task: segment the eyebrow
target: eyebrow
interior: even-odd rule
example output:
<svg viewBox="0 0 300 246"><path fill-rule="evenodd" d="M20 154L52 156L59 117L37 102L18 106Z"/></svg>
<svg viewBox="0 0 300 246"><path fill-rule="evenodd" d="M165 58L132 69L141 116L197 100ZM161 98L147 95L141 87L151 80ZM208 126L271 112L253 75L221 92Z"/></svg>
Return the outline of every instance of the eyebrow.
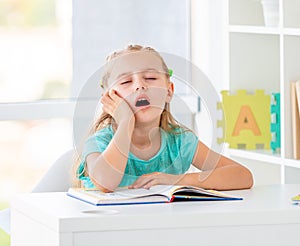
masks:
<svg viewBox="0 0 300 246"><path fill-rule="evenodd" d="M119 79L123 77L123 76L127 76L135 73L148 72L160 72L156 69L152 68L147 68L149 69L145 69L135 72L126 72L121 74L117 76L117 79Z"/></svg>

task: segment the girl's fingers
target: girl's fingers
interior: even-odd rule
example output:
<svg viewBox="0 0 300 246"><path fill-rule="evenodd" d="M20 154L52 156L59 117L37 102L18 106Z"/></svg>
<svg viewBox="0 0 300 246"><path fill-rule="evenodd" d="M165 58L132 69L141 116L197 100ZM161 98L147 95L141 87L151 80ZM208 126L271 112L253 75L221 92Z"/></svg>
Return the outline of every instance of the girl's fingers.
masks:
<svg viewBox="0 0 300 246"><path fill-rule="evenodd" d="M142 187L145 189L149 189L153 186L158 184L158 180L156 179L154 179L150 181L145 185Z"/></svg>
<svg viewBox="0 0 300 246"><path fill-rule="evenodd" d="M141 188L143 184L143 176L140 177L129 187L133 189L140 188Z"/></svg>
<svg viewBox="0 0 300 246"><path fill-rule="evenodd" d="M131 188L141 188L146 186L147 187L152 187L147 184L151 183L150 184L154 182L155 183L157 183L158 175L160 173L154 172L156 173L152 173L143 175L136 180L131 186Z"/></svg>
<svg viewBox="0 0 300 246"><path fill-rule="evenodd" d="M102 97L101 100L107 99L106 100L108 99L113 100L113 98L115 94L116 93L111 92L115 90L112 90L105 92Z"/></svg>
<svg viewBox="0 0 300 246"><path fill-rule="evenodd" d="M110 107L104 106L102 108L103 111L111 115L112 115L112 113Z"/></svg>
<svg viewBox="0 0 300 246"><path fill-rule="evenodd" d="M118 96L116 91L113 89L111 90L110 90L108 95L109 95L111 99L112 97L112 99L117 101L121 100L121 97Z"/></svg>
<svg viewBox="0 0 300 246"><path fill-rule="evenodd" d="M108 91L110 97L112 97L112 98L116 96L116 92L113 88L112 90Z"/></svg>
<svg viewBox="0 0 300 246"><path fill-rule="evenodd" d="M103 104L109 103L110 100L111 102L111 100L108 95L105 95L101 98L100 102Z"/></svg>
<svg viewBox="0 0 300 246"><path fill-rule="evenodd" d="M112 114L112 105L111 100L107 99L103 99L102 101L101 99L102 107L103 111L104 111L110 114L111 112Z"/></svg>
<svg viewBox="0 0 300 246"><path fill-rule="evenodd" d="M114 113L114 112L117 107L119 103L120 102L116 102L118 101L114 99L117 97L113 96L113 93L109 92L106 92L101 99L101 103L103 104L103 110L107 111L106 112L111 114Z"/></svg>
<svg viewBox="0 0 300 246"><path fill-rule="evenodd" d="M101 102L102 104L113 105L115 107L117 107L120 103L122 100L121 98L114 93L114 89L113 91L110 91L104 94L105 95L101 98Z"/></svg>
<svg viewBox="0 0 300 246"><path fill-rule="evenodd" d="M122 97L118 96L116 91L113 89L107 92L106 92L102 99L101 98L101 102L103 105L103 111L107 112L108 113L113 117L117 124L118 124L122 121L128 121L132 120L133 116L133 112L128 103Z"/></svg>

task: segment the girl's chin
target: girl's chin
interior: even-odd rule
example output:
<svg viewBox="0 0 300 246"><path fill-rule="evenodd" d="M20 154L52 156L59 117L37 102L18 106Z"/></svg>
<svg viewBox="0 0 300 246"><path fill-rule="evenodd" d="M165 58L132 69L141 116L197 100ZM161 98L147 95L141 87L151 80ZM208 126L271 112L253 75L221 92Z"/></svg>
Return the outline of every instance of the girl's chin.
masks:
<svg viewBox="0 0 300 246"><path fill-rule="evenodd" d="M148 106L149 107L144 107L135 112L135 114L136 124L137 122L141 123L145 123L149 122L149 123L154 121L158 121L158 123L161 116L162 110L160 109L154 109Z"/></svg>
<svg viewBox="0 0 300 246"><path fill-rule="evenodd" d="M133 114L137 115L141 114L142 115L147 115L145 114L154 115L161 114L163 112L163 108L158 107L154 107L150 105L146 105L148 106L144 106L137 108L136 107L134 111L135 113Z"/></svg>

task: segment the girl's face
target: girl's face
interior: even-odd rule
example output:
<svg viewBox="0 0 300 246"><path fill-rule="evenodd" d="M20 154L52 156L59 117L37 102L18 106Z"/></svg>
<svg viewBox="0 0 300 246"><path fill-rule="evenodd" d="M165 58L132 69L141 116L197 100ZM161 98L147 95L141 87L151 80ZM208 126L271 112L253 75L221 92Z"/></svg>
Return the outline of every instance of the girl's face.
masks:
<svg viewBox="0 0 300 246"><path fill-rule="evenodd" d="M166 103L170 102L174 90L173 85L169 80L169 78L163 68L162 63L159 57L153 53L148 51L139 51L141 52L128 53L116 59L112 65L110 77L108 83L111 89L116 90L117 94L121 97L128 103L135 115L137 121L142 122L159 119Z"/></svg>

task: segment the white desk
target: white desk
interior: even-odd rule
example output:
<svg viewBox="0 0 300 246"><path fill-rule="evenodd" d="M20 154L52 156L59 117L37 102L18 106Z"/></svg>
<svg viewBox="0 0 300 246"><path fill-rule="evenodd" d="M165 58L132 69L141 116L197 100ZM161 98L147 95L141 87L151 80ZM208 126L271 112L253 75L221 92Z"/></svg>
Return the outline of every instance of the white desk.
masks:
<svg viewBox="0 0 300 246"><path fill-rule="evenodd" d="M89 246L96 245L187 245L276 245L300 245L300 206L291 205L290 198L300 192L300 184L298 185L285 185L259 186L249 190L233 191L229 193L245 197L243 201L193 202L186 202L166 204L136 205L96 207L67 196L65 193L36 193L20 195L12 202L12 245L32 246L79 245Z"/></svg>

